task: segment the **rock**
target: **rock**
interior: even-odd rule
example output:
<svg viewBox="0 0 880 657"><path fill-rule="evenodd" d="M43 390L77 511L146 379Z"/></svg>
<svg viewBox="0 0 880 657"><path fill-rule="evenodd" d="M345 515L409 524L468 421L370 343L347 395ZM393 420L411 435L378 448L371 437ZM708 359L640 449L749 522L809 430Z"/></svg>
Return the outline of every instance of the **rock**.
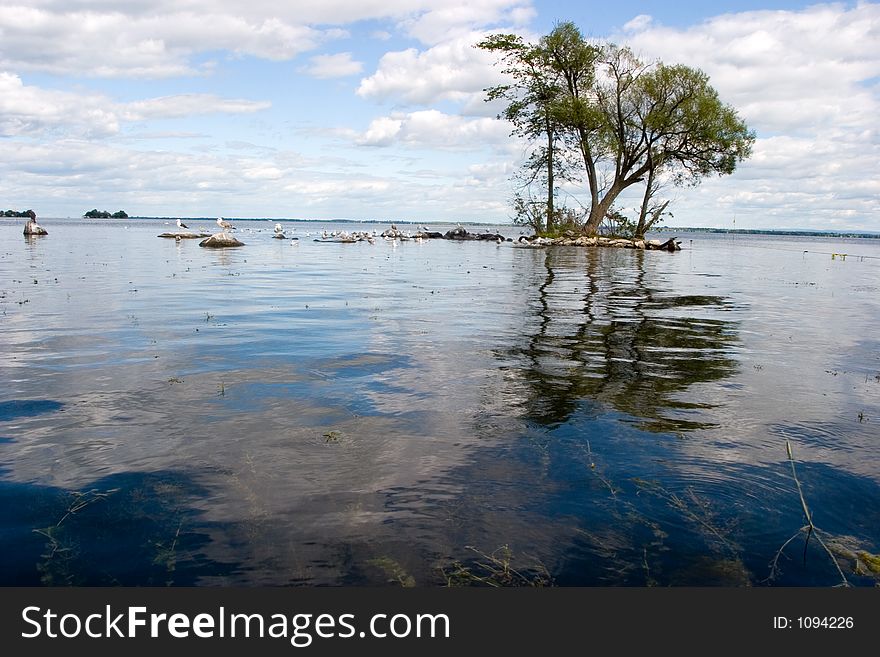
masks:
<svg viewBox="0 0 880 657"><path fill-rule="evenodd" d="M672 252L676 251L681 250L679 241L677 243L674 237L666 241L656 248L659 250L666 250Z"/></svg>
<svg viewBox="0 0 880 657"><path fill-rule="evenodd" d="M213 248L236 247L244 246L244 243L227 233L217 233L200 242L198 246Z"/></svg>
<svg viewBox="0 0 880 657"><path fill-rule="evenodd" d="M470 233L462 227L460 226L457 227L446 232L446 233L443 237L448 240L465 241L471 240L478 241L493 241L497 242L506 240L501 234L483 233Z"/></svg>
<svg viewBox="0 0 880 657"><path fill-rule="evenodd" d="M391 228L384 231L380 236L387 239L393 239L406 240L410 239L410 236L402 231L399 230L395 224L392 224Z"/></svg>
<svg viewBox="0 0 880 657"><path fill-rule="evenodd" d="M31 217L26 223L24 227L23 234L27 236L38 235L48 235L48 232L36 222L35 218Z"/></svg>
<svg viewBox="0 0 880 657"><path fill-rule="evenodd" d="M286 237L283 233L274 233L273 236L274 239L286 239Z"/></svg>
<svg viewBox="0 0 880 657"><path fill-rule="evenodd" d="M183 239L194 239L198 238L202 239L212 236L208 233L200 233L182 232L177 233L163 233L158 235L158 237L163 238L169 238L178 240Z"/></svg>
<svg viewBox="0 0 880 657"><path fill-rule="evenodd" d="M469 239L469 233L463 227L459 226L455 228L450 230L445 233L444 238L450 240L465 240Z"/></svg>

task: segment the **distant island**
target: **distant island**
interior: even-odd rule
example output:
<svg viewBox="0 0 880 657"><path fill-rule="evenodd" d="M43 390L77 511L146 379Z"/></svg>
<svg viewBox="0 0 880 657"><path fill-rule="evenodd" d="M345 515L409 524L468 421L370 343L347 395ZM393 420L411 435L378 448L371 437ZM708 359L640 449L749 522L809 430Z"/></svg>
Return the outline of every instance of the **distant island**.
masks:
<svg viewBox="0 0 880 657"><path fill-rule="evenodd" d="M799 229L739 229L696 227L675 227L663 226L653 229L658 232L685 232L708 233L746 234L767 235L783 235L817 237L856 238L880 239L880 233L876 232L842 231Z"/></svg>
<svg viewBox="0 0 880 657"><path fill-rule="evenodd" d="M0 216L7 217L30 217L33 210L20 211L10 210L7 210L0 212Z"/></svg>
<svg viewBox="0 0 880 657"><path fill-rule="evenodd" d="M123 209L111 214L109 211L100 211L96 209L93 209L83 214L83 218L107 218L122 219L130 217Z"/></svg>

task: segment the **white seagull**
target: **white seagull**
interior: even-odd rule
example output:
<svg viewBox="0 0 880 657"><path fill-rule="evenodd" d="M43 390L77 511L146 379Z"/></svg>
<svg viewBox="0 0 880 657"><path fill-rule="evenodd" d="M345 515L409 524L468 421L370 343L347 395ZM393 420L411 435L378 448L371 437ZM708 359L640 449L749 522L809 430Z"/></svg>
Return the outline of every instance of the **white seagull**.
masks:
<svg viewBox="0 0 880 657"><path fill-rule="evenodd" d="M216 221L217 225L222 228L224 232L228 229L234 229L235 227L231 222L223 220L222 217L218 217Z"/></svg>
<svg viewBox="0 0 880 657"><path fill-rule="evenodd" d="M176 221L178 228L188 229L188 226L182 222L180 218L177 218Z"/></svg>
<svg viewBox="0 0 880 657"><path fill-rule="evenodd" d="M274 230L275 234L279 234L283 233L283 227L280 223L276 223L274 227Z"/></svg>

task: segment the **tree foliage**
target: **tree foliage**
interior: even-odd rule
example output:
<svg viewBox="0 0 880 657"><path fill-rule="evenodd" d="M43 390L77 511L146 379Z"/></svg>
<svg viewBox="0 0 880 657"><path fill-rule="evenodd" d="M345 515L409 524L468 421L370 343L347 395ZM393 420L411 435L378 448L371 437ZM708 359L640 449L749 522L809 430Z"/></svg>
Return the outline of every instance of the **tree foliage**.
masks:
<svg viewBox="0 0 880 657"><path fill-rule="evenodd" d="M572 22L560 24L533 45L512 34L498 34L481 42L476 46L499 54L510 83L487 89L487 100L503 99L509 104L500 116L512 122L515 134L537 145L525 165L527 182L539 179L549 186L546 214L548 230L553 219L553 180L557 176L586 185L590 209L582 229L594 235L624 190L641 183L645 190L634 232L640 236L666 213L669 202L656 200L656 192L667 180L678 186L694 186L707 176L732 174L739 162L749 157L755 137L732 107L723 103L704 72L690 67L643 61L625 46L590 44Z"/></svg>
<svg viewBox="0 0 880 657"><path fill-rule="evenodd" d="M0 212L0 216L11 218L36 217L35 212L31 209L24 211L19 211L8 209L7 210Z"/></svg>
<svg viewBox="0 0 880 657"><path fill-rule="evenodd" d="M100 211L96 209L93 209L83 214L83 217L88 218L128 218L129 215L123 210L120 210L112 214L106 210Z"/></svg>

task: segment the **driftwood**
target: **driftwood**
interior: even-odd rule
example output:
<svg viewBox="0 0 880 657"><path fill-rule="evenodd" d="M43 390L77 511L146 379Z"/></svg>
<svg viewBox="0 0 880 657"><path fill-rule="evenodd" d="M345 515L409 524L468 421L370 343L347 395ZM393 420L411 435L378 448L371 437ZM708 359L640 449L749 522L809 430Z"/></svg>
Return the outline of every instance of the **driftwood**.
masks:
<svg viewBox="0 0 880 657"><path fill-rule="evenodd" d="M203 239L211 236L211 234L209 233L175 232L177 233L162 233L157 236L161 238L182 239Z"/></svg>

